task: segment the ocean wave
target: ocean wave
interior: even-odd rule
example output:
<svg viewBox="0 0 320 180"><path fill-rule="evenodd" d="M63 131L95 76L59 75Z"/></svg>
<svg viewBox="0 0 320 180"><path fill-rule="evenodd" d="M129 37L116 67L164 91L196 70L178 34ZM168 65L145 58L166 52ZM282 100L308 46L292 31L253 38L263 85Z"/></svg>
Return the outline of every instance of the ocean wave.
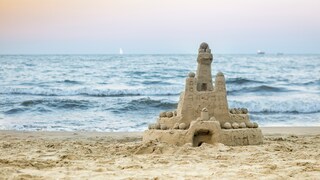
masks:
<svg viewBox="0 0 320 180"><path fill-rule="evenodd" d="M85 100L81 100L63 99L40 99L38 100L30 100L24 101L19 105L26 107L31 107L41 105L52 108L63 109L87 109L91 107L92 105L93 104L89 101Z"/></svg>
<svg viewBox="0 0 320 180"><path fill-rule="evenodd" d="M295 83L292 84L299 85L309 86L316 85L320 85L320 79L316 80L307 82Z"/></svg>
<svg viewBox="0 0 320 180"><path fill-rule="evenodd" d="M238 77L236 78L228 78L226 81L227 84L235 84L239 85L253 83L262 83L264 82L249 79L245 78Z"/></svg>
<svg viewBox="0 0 320 180"><path fill-rule="evenodd" d="M25 108L13 108L11 109L10 109L4 112L4 114L16 114L24 112L29 109Z"/></svg>
<svg viewBox="0 0 320 180"><path fill-rule="evenodd" d="M262 100L248 101L243 102L239 101L230 101L229 104L230 107L244 107L248 108L250 113L264 113L268 114L271 113L290 113L294 114L313 113L319 113L320 111L320 100L314 99L302 99L298 98L300 99L291 100L287 100L271 99L267 100L267 99Z"/></svg>
<svg viewBox="0 0 320 180"><path fill-rule="evenodd" d="M70 84L84 84L82 82L74 80L67 80L69 79L62 81L57 81L57 83L61 83Z"/></svg>
<svg viewBox="0 0 320 180"><path fill-rule="evenodd" d="M140 107L147 107L164 108L176 108L177 104L177 103L168 102L161 100L154 100L148 97L149 98L141 98L136 100L132 100L128 105L131 107L139 108Z"/></svg>
<svg viewBox="0 0 320 180"><path fill-rule="evenodd" d="M13 108L12 108L8 110L4 111L4 114L11 115L19 114L27 112L31 112L44 113L52 112L49 108L45 107L28 108L26 107L15 107Z"/></svg>
<svg viewBox="0 0 320 180"><path fill-rule="evenodd" d="M171 83L158 80L159 81L154 80L156 81L152 81L146 80L142 82L142 84L149 85L155 85L153 84L162 85L171 85Z"/></svg>
<svg viewBox="0 0 320 180"><path fill-rule="evenodd" d="M55 109L58 110L73 110L77 109L80 110L85 110L90 108L94 106L92 102L86 100L82 100L62 99L39 99L37 100L27 100L21 102L21 103L14 105L16 106L10 107L12 108L3 112L6 114L18 114L26 112L37 112L44 113L51 112Z"/></svg>
<svg viewBox="0 0 320 180"><path fill-rule="evenodd" d="M133 96L154 95L177 95L181 92L181 88L152 88L130 89L95 89L89 88L69 89L47 88L38 88L40 87L32 88L16 88L6 87L0 89L0 94L14 94L29 95L52 96L68 96L83 95L87 96L106 97L121 96L119 97L126 96Z"/></svg>
<svg viewBox="0 0 320 180"><path fill-rule="evenodd" d="M284 92L293 91L286 88L281 87L277 87L266 85L259 85L261 86L245 87L239 89L229 90L228 89L228 93L232 94L236 93L247 92L255 92L259 93L274 92Z"/></svg>
<svg viewBox="0 0 320 180"><path fill-rule="evenodd" d="M35 88L19 88L5 87L0 89L0 94L6 94L27 95L53 96L72 96L79 95L99 97L113 97L136 96L164 96L179 95L182 90L183 92L183 87L177 86L171 87L173 86L164 86L162 87L141 88L137 89L106 89L84 88L73 89L63 88L59 89L59 88L33 87ZM281 87L277 87L265 85L249 87L228 87L228 93L230 94L252 92L262 93L269 92L284 92L293 91L286 88Z"/></svg>
<svg viewBox="0 0 320 180"><path fill-rule="evenodd" d="M177 103L175 102L169 102L165 100L156 100L152 99L149 97L145 98L142 98L133 100L128 103L124 104L122 104L119 108L115 108L113 107L110 109L114 112L118 112L137 111L144 111L144 110L153 108L158 109L164 109L168 110L172 109L172 110L176 108L177 107Z"/></svg>

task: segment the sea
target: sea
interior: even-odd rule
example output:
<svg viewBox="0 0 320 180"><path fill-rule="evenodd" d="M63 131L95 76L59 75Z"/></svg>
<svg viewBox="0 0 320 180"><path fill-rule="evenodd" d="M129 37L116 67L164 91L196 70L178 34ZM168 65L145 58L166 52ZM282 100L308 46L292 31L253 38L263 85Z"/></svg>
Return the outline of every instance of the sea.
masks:
<svg viewBox="0 0 320 180"><path fill-rule="evenodd" d="M197 67L197 54L174 54L170 55L0 55L0 130L46 131L97 131L101 132L140 131L146 130L149 123L154 123L161 112L176 109L180 93L184 90L185 80L189 72L195 72ZM229 108L248 108L251 121L257 122L261 126L320 126L320 55L232 55L223 54L215 55L212 65L212 71L213 79L218 72L223 72L226 78Z"/></svg>

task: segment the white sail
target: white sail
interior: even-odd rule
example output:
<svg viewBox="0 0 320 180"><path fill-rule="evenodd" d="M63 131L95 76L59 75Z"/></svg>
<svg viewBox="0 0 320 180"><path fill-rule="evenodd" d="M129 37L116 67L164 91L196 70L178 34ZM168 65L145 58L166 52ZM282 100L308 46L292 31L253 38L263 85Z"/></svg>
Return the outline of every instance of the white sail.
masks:
<svg viewBox="0 0 320 180"><path fill-rule="evenodd" d="M122 55L123 53L123 51L121 47L119 50L119 54Z"/></svg>

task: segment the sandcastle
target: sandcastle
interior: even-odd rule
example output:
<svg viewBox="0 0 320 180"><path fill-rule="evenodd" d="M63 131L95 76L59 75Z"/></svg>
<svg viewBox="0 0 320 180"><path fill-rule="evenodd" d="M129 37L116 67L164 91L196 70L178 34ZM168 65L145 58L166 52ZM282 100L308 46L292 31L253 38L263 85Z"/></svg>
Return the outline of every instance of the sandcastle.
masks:
<svg viewBox="0 0 320 180"><path fill-rule="evenodd" d="M211 72L211 65L213 58L211 51L207 43L201 43L197 60L198 64L196 74L191 71L186 79L185 90L181 93L177 109L175 111L161 112L155 124L149 124L149 130L144 131L143 141L157 141L177 145L183 145L190 142L194 146L199 146L203 143L215 144L216 143L221 143L232 146L241 145L254 145L263 143L263 135L257 123L252 123L249 118L248 111L246 108L237 108L229 109L228 107L226 86L224 74L220 72L216 74L214 85L213 84Z"/></svg>

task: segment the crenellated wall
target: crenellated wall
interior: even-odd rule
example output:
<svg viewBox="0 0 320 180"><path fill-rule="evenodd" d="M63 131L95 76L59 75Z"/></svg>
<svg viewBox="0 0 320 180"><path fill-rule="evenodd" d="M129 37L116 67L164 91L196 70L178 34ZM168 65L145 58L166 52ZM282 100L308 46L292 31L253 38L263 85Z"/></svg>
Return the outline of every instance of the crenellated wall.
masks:
<svg viewBox="0 0 320 180"><path fill-rule="evenodd" d="M210 117L214 116L217 120L222 121L226 121L230 119L226 94L225 80L222 73L218 73L215 81L216 86L210 91L199 91L196 89L197 85L197 78L193 77L188 77L186 80L185 91L181 93L179 102L177 110L177 115L182 117L181 123L182 122L189 124L193 120L200 116L201 110L205 107L208 111Z"/></svg>

